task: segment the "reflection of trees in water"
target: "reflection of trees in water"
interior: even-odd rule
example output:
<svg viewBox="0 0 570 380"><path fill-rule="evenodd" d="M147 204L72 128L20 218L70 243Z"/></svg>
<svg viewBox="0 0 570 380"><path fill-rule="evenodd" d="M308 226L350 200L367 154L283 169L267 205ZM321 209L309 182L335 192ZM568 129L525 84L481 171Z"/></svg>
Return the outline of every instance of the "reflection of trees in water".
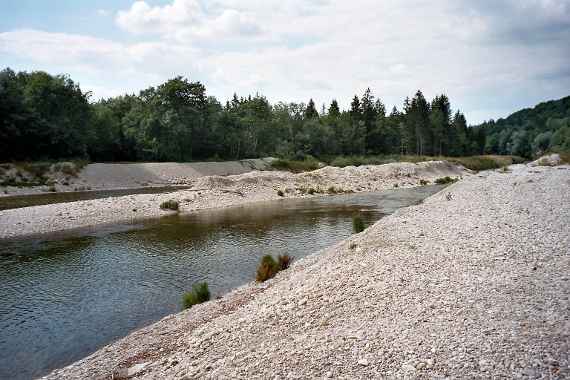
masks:
<svg viewBox="0 0 570 380"><path fill-rule="evenodd" d="M230 208L219 210L204 210L192 215L184 216L175 215L166 217L147 223L148 228L140 230L129 232L130 240L136 239L139 243L163 245L175 250L191 248L196 249L205 248L212 241L221 238L230 238L245 235L251 238L264 240L271 232L278 230L294 230L300 232L312 230L317 224L325 223L334 226L348 219L363 209L362 207L336 205L332 207L328 205L321 205L305 208L294 204L292 208L287 205L279 205L259 204L261 205Z"/></svg>

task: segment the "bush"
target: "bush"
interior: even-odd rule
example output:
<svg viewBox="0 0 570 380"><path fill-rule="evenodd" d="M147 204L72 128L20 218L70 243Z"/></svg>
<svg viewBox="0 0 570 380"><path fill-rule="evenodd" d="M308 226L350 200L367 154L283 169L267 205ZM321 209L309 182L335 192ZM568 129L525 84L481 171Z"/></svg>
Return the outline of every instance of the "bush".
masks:
<svg viewBox="0 0 570 380"><path fill-rule="evenodd" d="M358 217L353 217L352 221L353 229L354 233L358 233L362 232L366 228L363 220L361 217L357 216Z"/></svg>
<svg viewBox="0 0 570 380"><path fill-rule="evenodd" d="M274 169L290 171L296 173L316 170L321 166L320 162L315 159L311 157L301 160L278 159L273 161L271 165Z"/></svg>
<svg viewBox="0 0 570 380"><path fill-rule="evenodd" d="M169 200L162 203L161 202L160 208L164 210L169 210L178 211L179 209L179 204L177 201L173 200Z"/></svg>
<svg viewBox="0 0 570 380"><path fill-rule="evenodd" d="M278 190L277 193L278 196L282 197L284 196L284 192L282 190Z"/></svg>
<svg viewBox="0 0 570 380"><path fill-rule="evenodd" d="M457 180L456 178L452 178L448 176L444 177L441 177L435 180L435 183L438 184L450 184L456 182Z"/></svg>
<svg viewBox="0 0 570 380"><path fill-rule="evenodd" d="M257 269L256 276L256 282L263 282L269 279L274 277L280 269L280 266L271 255L266 255L262 257L261 262Z"/></svg>
<svg viewBox="0 0 570 380"><path fill-rule="evenodd" d="M206 282L198 283L193 285L191 291L183 295L183 308L186 309L190 308L193 306L210 300L211 295L208 286Z"/></svg>
<svg viewBox="0 0 570 380"><path fill-rule="evenodd" d="M425 186L430 184L430 181L425 180L421 179L419 182L421 186Z"/></svg>
<svg viewBox="0 0 570 380"><path fill-rule="evenodd" d="M278 262L279 270L283 270L288 269L293 260L293 258L287 255L279 255L278 258Z"/></svg>
<svg viewBox="0 0 570 380"><path fill-rule="evenodd" d="M312 195L316 193L317 191L313 188L309 188L307 192L308 192L309 195Z"/></svg>

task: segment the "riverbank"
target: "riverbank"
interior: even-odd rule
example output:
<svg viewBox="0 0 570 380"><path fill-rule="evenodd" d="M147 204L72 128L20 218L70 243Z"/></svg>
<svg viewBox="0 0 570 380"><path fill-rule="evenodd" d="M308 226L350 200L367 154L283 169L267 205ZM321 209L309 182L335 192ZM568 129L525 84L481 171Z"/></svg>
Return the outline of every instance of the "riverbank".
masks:
<svg viewBox="0 0 570 380"><path fill-rule="evenodd" d="M487 172L466 178L418 205L404 209L382 219L364 232L300 261L268 282L244 286L219 299L171 316L135 332L64 369L53 372L47 379L111 378L112 374L144 379L242 378L377 378L381 377L522 378L565 378L570 376L569 365L570 338L568 331L570 280L570 235L570 166L531 168L517 164L508 172Z"/></svg>
<svg viewBox="0 0 570 380"><path fill-rule="evenodd" d="M309 197L332 193L378 191L397 187L403 188L432 183L439 178L448 176L453 177L470 176L469 172L462 167L443 161L430 161L417 163L397 163L373 166L347 167L343 168L327 167L310 172L297 174L275 171L255 171L243 174L227 176L206 176L181 180L177 183L189 186L189 189L160 194L140 194L59 204L55 204L0 211L0 238L14 238L32 235L114 223L129 223L175 213L159 209L162 203L169 200L175 200L179 206L179 212L184 213L202 209L233 206L246 203L266 201L287 198Z"/></svg>
<svg viewBox="0 0 570 380"><path fill-rule="evenodd" d="M0 164L0 197L11 196L81 191L127 189L183 185L188 182L200 177L217 175L222 176L243 174L255 170L265 170L270 169L273 158L263 158L235 161L213 162L191 162L187 163L165 162L143 163L93 163L89 164L80 161L76 162L42 163Z"/></svg>

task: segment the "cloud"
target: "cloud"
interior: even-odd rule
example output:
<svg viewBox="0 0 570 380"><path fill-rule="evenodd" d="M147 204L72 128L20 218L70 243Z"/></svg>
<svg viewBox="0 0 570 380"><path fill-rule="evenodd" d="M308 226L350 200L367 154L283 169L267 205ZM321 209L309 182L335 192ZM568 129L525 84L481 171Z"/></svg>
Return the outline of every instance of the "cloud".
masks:
<svg viewBox="0 0 570 380"><path fill-rule="evenodd" d="M206 9L196 0L174 0L171 4L151 7L144 1L136 1L130 9L118 12L116 19L117 25L128 32L139 35L153 34L183 42L193 41L197 39L210 38L249 36L254 35L261 31L250 14L230 8L224 9Z"/></svg>
<svg viewBox="0 0 570 380"><path fill-rule="evenodd" d="M350 2L318 0L214 0L206 3L195 0L173 0L163 6L153 6L140 0L116 14L115 20L120 29L128 34L129 43L86 36L31 30L22 30L0 33L0 55L55 72L67 72L94 90L96 94L138 89L157 84L178 74L206 84L209 93L223 100L236 92L240 94L263 93L272 101L307 101L311 96L319 104L336 98L346 107L355 93L361 94L368 86L391 107L421 88L429 98L441 92L449 94L454 107L463 109L472 122L480 121L487 110L491 116L544 100L568 95L570 84L568 69L570 30L570 2L545 0L493 1L444 0L435 2L425 0L397 1L355 0Z"/></svg>

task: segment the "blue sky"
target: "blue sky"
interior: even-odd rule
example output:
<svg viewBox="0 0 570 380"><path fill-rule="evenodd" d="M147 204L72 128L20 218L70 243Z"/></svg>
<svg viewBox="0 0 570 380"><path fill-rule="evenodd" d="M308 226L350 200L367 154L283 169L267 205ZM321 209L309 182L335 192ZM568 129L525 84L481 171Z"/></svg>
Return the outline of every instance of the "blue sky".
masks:
<svg viewBox="0 0 570 380"><path fill-rule="evenodd" d="M350 1L316 0L147 0L143 1L121 0L9 0L0 2L0 66L21 70L44 70L54 74L67 73L86 90L92 91L94 99L135 92L179 74L205 83L209 94L224 100L236 92L242 95L259 92L273 101L305 101L312 97L317 104L328 103L335 97L346 107L354 93L361 94L368 87L389 106L398 105L419 88L429 97L442 93L448 93L454 108L461 108L471 123L502 116L542 101L570 95L570 0L513 0L493 1L441 0L437 1L357 0Z"/></svg>

